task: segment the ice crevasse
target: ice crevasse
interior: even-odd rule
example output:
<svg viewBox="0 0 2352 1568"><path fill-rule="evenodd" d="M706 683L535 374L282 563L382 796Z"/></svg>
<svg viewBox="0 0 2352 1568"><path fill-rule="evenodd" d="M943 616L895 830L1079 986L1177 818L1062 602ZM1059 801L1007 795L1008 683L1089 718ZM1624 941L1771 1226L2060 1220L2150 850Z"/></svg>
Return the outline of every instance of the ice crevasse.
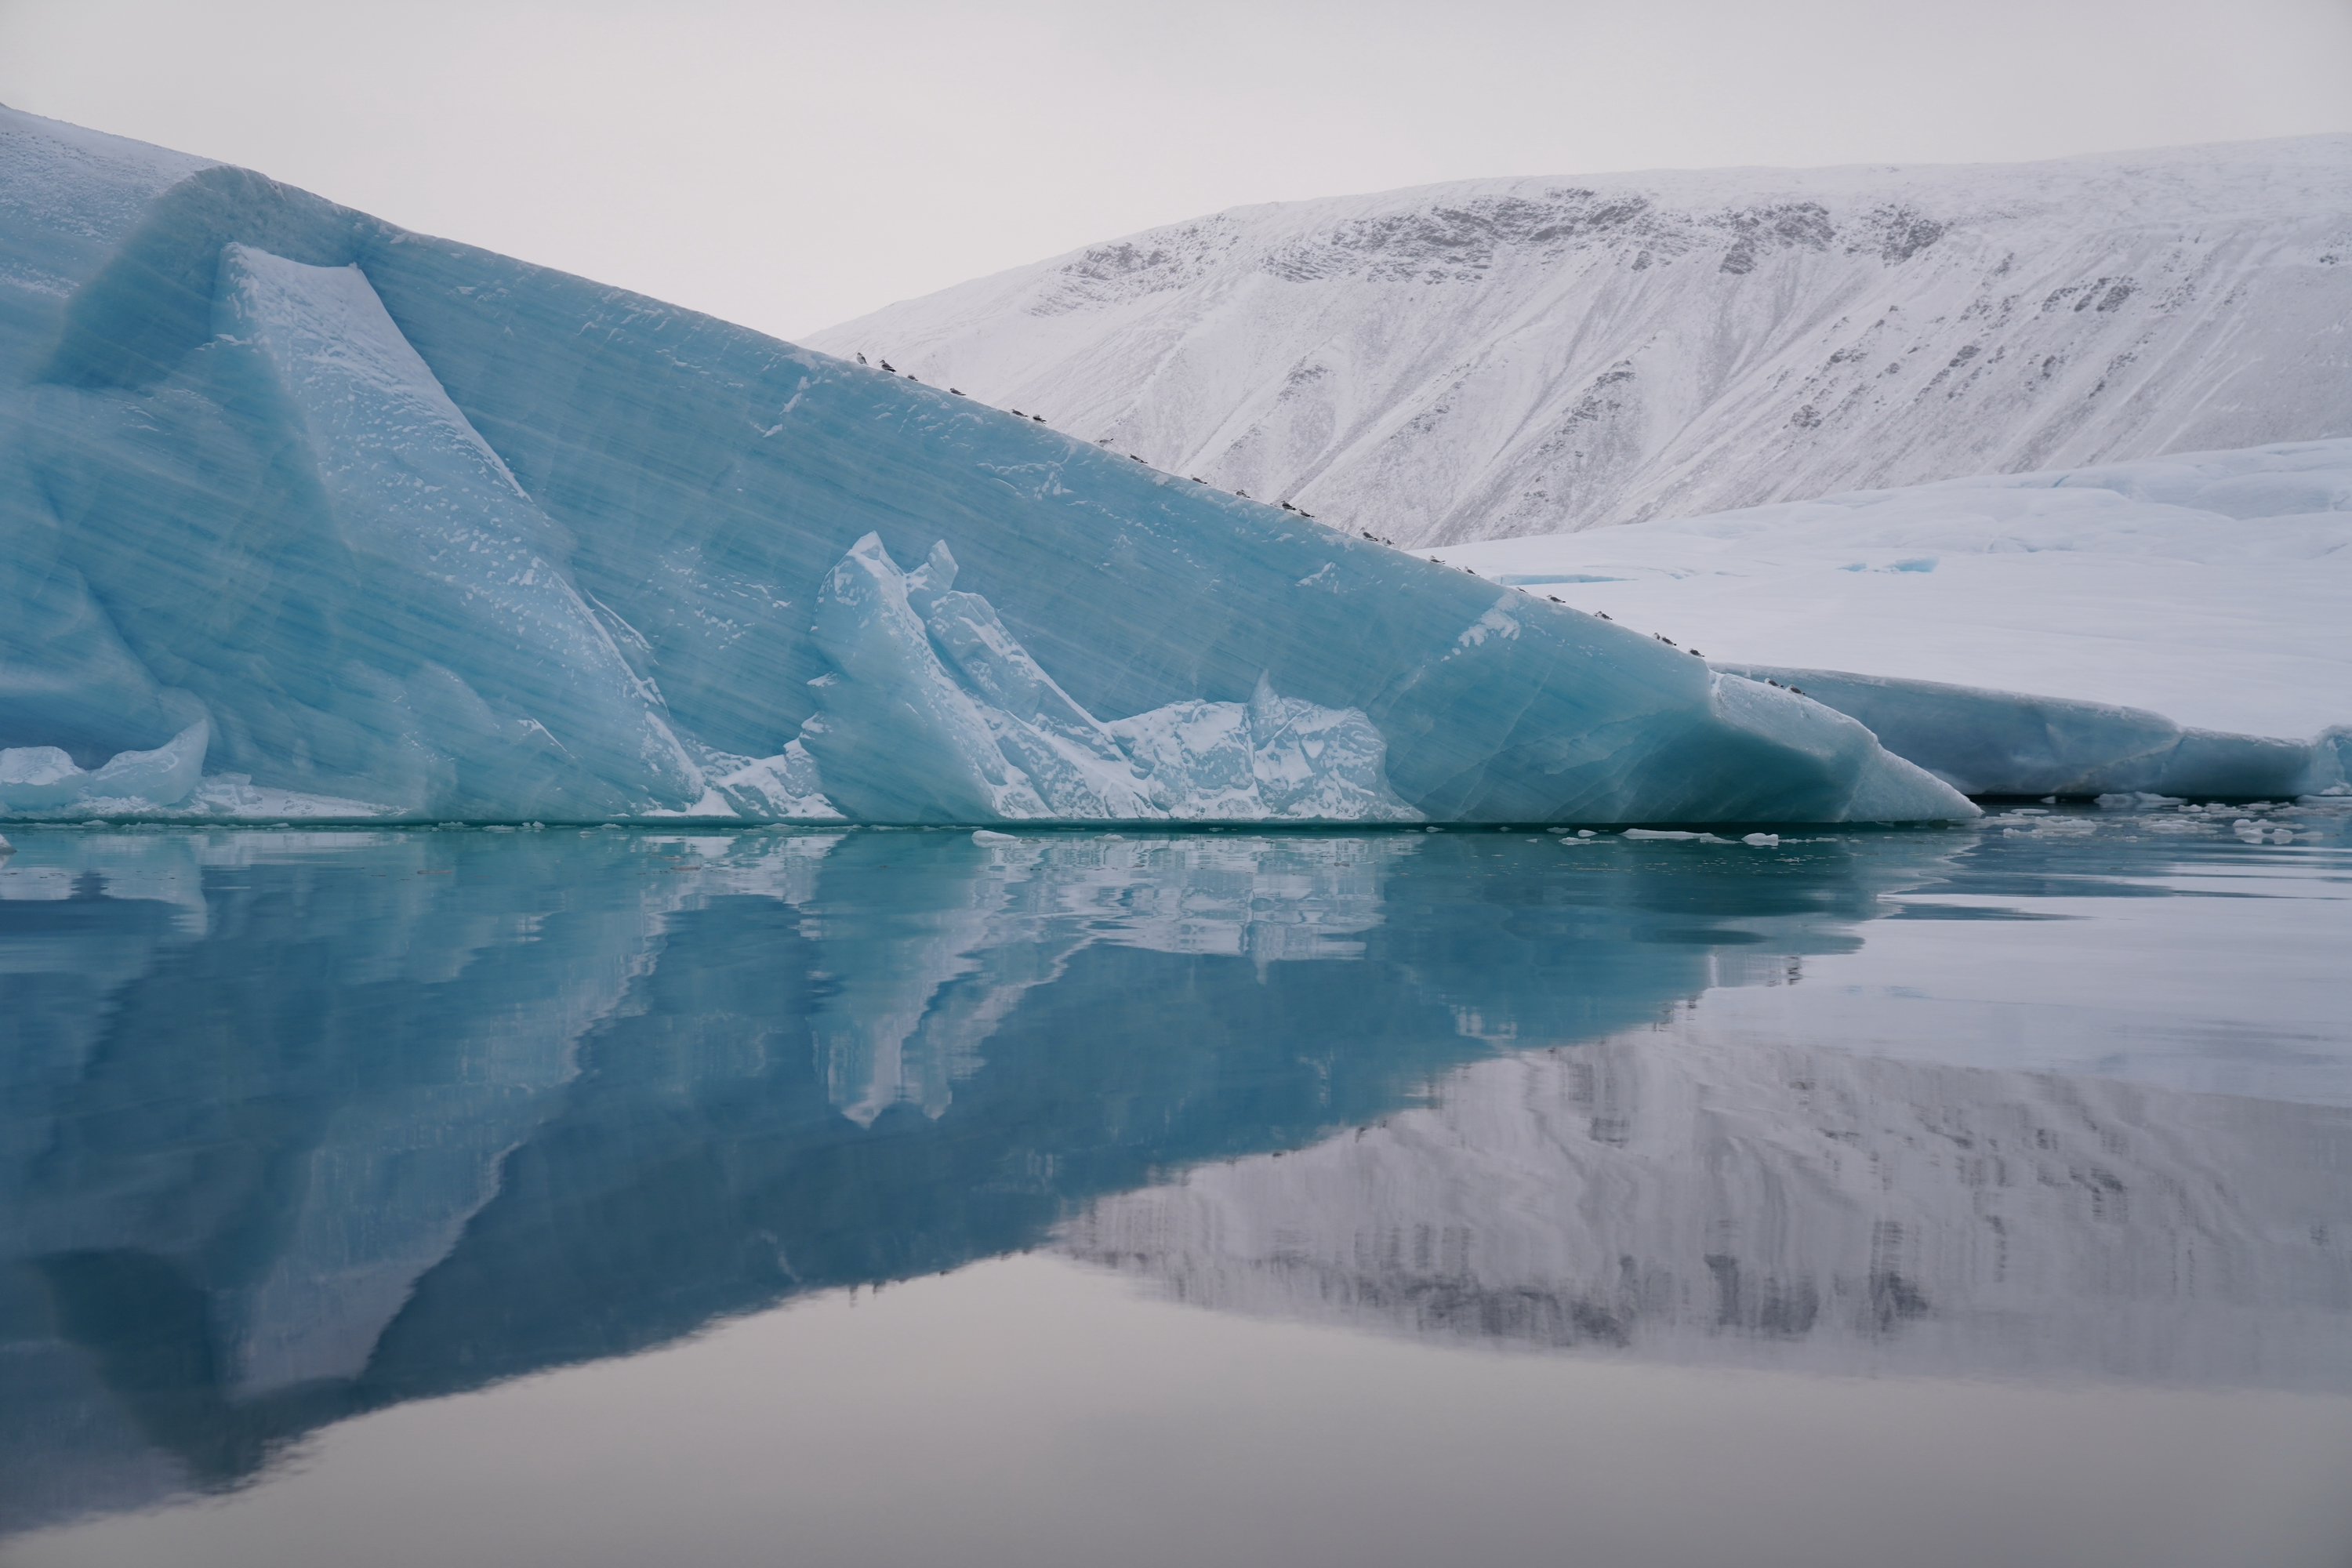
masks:
<svg viewBox="0 0 2352 1568"><path fill-rule="evenodd" d="M1975 814L1951 786L1884 750L1860 721L1596 618L1112 455L1024 417L616 289L385 224L248 173L0 110L0 813L14 817L614 819L1534 821L1923 820Z"/></svg>

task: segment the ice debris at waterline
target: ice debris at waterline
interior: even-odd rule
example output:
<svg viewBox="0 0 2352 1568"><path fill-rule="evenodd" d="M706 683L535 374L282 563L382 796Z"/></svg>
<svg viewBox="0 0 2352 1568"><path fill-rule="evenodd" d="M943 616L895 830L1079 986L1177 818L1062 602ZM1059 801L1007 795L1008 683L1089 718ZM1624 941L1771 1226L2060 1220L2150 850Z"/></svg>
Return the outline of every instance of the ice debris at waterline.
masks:
<svg viewBox="0 0 2352 1568"><path fill-rule="evenodd" d="M1915 820L1973 816L1965 799L1827 707L1707 667L1646 637L1110 455L1029 420L631 294L387 225L248 173L0 110L0 811L14 816L593 820L664 817L960 822L1124 818L1530 821Z"/></svg>

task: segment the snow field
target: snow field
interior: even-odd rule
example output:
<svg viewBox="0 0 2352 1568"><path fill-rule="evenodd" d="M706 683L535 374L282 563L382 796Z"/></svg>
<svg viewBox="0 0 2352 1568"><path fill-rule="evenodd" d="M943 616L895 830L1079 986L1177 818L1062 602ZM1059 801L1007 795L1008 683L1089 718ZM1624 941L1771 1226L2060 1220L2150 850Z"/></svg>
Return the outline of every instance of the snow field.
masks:
<svg viewBox="0 0 2352 1568"><path fill-rule="evenodd" d="M2095 795L2123 791L2230 795L2319 793L2342 784L2352 706L2352 438L2172 457L2047 473L1969 479L1595 531L1490 542L1433 552L1438 560L1523 593L1556 600L1701 652L1711 664L1792 686L1863 721L1893 749L1972 794Z"/></svg>

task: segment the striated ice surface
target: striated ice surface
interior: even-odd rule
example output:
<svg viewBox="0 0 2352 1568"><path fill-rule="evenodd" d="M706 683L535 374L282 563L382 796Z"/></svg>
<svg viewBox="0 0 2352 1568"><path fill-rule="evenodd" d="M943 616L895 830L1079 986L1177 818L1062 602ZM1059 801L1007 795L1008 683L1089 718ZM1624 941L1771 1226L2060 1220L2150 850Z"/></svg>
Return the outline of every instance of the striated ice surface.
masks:
<svg viewBox="0 0 2352 1568"><path fill-rule="evenodd" d="M0 110L0 813L14 816L557 821L636 819L1511 821L1921 820L1974 815L1950 786L1881 749L1863 725L1577 610L1544 604L1281 510L1214 491L955 395L503 257L413 234L256 176Z"/></svg>

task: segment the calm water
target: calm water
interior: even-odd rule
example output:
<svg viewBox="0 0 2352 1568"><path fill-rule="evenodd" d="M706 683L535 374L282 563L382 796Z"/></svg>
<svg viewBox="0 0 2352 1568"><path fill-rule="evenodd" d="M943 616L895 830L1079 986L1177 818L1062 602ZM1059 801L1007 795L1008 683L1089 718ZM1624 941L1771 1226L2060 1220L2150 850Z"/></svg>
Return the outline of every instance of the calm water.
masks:
<svg viewBox="0 0 2352 1568"><path fill-rule="evenodd" d="M0 1559L13 1564L1213 1564L2329 1565L2352 1556L2352 869L2340 811L2057 811L1946 830L1790 833L1776 846L1504 832L1101 834L18 830L0 876Z"/></svg>

